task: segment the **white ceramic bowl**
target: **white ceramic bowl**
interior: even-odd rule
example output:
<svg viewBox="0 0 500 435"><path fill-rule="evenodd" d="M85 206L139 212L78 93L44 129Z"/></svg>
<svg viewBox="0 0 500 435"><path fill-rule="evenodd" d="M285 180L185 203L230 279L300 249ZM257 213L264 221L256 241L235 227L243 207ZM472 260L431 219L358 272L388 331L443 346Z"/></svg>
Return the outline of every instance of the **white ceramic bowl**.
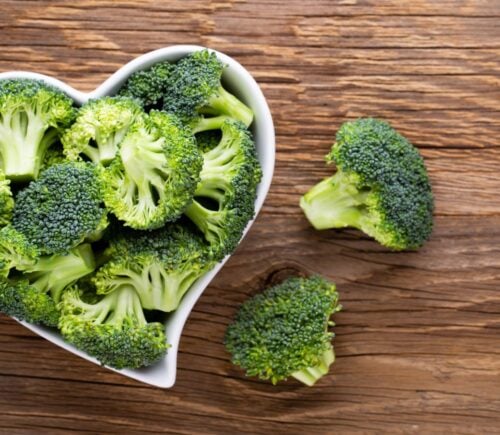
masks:
<svg viewBox="0 0 500 435"><path fill-rule="evenodd" d="M223 82L226 88L236 95L253 110L255 117L252 127L259 159L263 170L263 177L259 186L255 206L256 214L260 211L270 186L274 168L275 156L275 143L274 128L270 110L258 85L247 70L232 58L215 50L219 59L228 66L223 72ZM173 386L176 378L177 356L180 338L185 323L195 303L229 257L215 265L215 268L199 279L184 297L178 309L170 315L166 323L167 339L171 346L165 358L148 368L134 370L128 369L117 371L125 376L159 387L168 388ZM62 90L80 105L91 99L114 94L132 73L146 68L158 62L167 60L174 61L192 52L203 49L206 47L187 45L177 45L156 50L140 56L122 67L91 93L83 93L58 80L51 77L31 72L15 71L0 74L0 79L17 78L30 78L39 79ZM51 329L22 322L24 326L53 343L90 361L99 364L97 360L78 350L64 341L58 333ZM252 223L251 221L245 231L245 235Z"/></svg>

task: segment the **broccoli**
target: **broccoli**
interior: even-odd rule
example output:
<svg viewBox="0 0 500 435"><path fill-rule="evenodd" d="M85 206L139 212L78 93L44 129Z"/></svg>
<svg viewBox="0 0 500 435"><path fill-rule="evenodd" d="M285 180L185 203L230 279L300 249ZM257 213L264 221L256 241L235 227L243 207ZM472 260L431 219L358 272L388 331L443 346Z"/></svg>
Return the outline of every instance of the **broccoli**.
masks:
<svg viewBox="0 0 500 435"><path fill-rule="evenodd" d="M183 119L196 122L197 118L204 115L225 115L241 121L248 127L253 121L253 111L224 88L220 82L225 65L217 58L216 54L207 50L201 50L193 53L179 60L170 74L169 81L169 86L165 95L163 105L163 110L174 113Z"/></svg>
<svg viewBox="0 0 500 435"><path fill-rule="evenodd" d="M56 146L53 146L47 150L40 168L40 172L44 171L50 167L57 164L66 163L67 159L63 151L62 146Z"/></svg>
<svg viewBox="0 0 500 435"><path fill-rule="evenodd" d="M143 308L168 312L175 310L178 306L183 296L191 287L194 282L215 265L205 241L196 231L185 224L175 223L154 231L147 232L130 230L121 232L119 236L111 240L108 252L110 259L97 273L93 280L98 293L104 294L113 292L123 287L132 287L138 293Z"/></svg>
<svg viewBox="0 0 500 435"><path fill-rule="evenodd" d="M0 311L15 318L36 324L42 324L47 326L56 327L58 323L59 316L59 312L56 304L49 294L42 292L30 285L28 281L22 280L14 282L0 277Z"/></svg>
<svg viewBox="0 0 500 435"><path fill-rule="evenodd" d="M242 305L233 323L228 326L225 337L226 348L231 354L233 363L243 368L248 376L257 376L263 379L270 379L273 384L292 376L310 387L327 372L334 359L334 352L331 340L334 334L328 331L328 327L335 325L329 319L333 313L340 311L335 285L320 277L301 278L291 277L278 285L268 289L248 300Z"/></svg>
<svg viewBox="0 0 500 435"><path fill-rule="evenodd" d="M59 321L59 327L64 338L79 349L98 359L103 364L117 369L128 368L137 368L151 365L163 357L169 346L166 341L165 328L161 323L148 323L145 317L138 294L131 286L123 286L115 291L104 296L97 296L94 292L76 287L70 289L64 293L60 304L61 314Z"/></svg>
<svg viewBox="0 0 500 435"><path fill-rule="evenodd" d="M14 206L14 202L12 192L10 186L10 180L6 179L4 174L0 169L0 227L8 224L11 220Z"/></svg>
<svg viewBox="0 0 500 435"><path fill-rule="evenodd" d="M141 103L145 110L160 109L163 104L163 99L167 91L171 74L174 68L174 64L167 61L155 64L148 69L136 72L131 75L120 89L117 95L136 99Z"/></svg>
<svg viewBox="0 0 500 435"><path fill-rule="evenodd" d="M27 181L37 178L45 154L48 148L57 141L63 130L70 125L74 118L75 113L72 100L60 91L37 80L27 79L9 79L0 81L0 167L8 178L15 181Z"/></svg>
<svg viewBox="0 0 500 435"><path fill-rule="evenodd" d="M193 202L187 207L185 214L201 231L212 247L215 258L220 259L232 252L236 247L248 222L254 216L254 206L257 185L260 181L262 173L256 154L255 146L250 133L241 122L225 118L220 126L222 133L220 141L216 146L207 150L203 155L204 161L203 168L200 174L201 181L197 188Z"/></svg>
<svg viewBox="0 0 500 435"><path fill-rule="evenodd" d="M13 268L33 265L40 256L40 252L35 246L31 245L23 234L19 232L11 225L7 225L0 230L0 276L6 278Z"/></svg>
<svg viewBox="0 0 500 435"><path fill-rule="evenodd" d="M65 133L62 138L65 154L69 160L77 160L83 157L89 159L94 163L106 166L112 161L117 153L119 145L136 119L144 113L139 104L132 99L120 97L104 97L96 100L91 100L79 110L75 123Z"/></svg>
<svg viewBox="0 0 500 435"><path fill-rule="evenodd" d="M383 245L396 250L415 249L421 246L429 237L432 230L433 197L428 175L422 158L417 149L386 122L369 118L343 124L337 134L336 141L327 157L327 161L336 164L337 168L336 174L324 180L309 190L301 199L300 204L307 218L316 229L351 227L360 229Z"/></svg>
<svg viewBox="0 0 500 435"><path fill-rule="evenodd" d="M167 222L178 218L192 199L198 182L203 160L191 131L182 125L174 115L152 110L149 115L143 117L131 127L121 144L118 156L103 172L104 198L106 206L114 215L126 225L136 229L152 229L159 228Z"/></svg>
<svg viewBox="0 0 500 435"><path fill-rule="evenodd" d="M24 274L10 274L9 279L0 278L0 311L12 316L34 323L40 323L53 327L57 326L59 314L57 306L65 289L81 278L93 272L95 268L94 256L90 245L84 244L75 248L65 255L40 256L35 262L20 261L15 267Z"/></svg>
<svg viewBox="0 0 500 435"><path fill-rule="evenodd" d="M102 203L102 195L100 181L97 167L89 163L79 162L68 162L52 166L43 172L38 180L32 182L17 194L12 223L13 227L27 238L28 242L40 250L41 254L63 254L80 243L87 237L95 233L102 225L106 211Z"/></svg>

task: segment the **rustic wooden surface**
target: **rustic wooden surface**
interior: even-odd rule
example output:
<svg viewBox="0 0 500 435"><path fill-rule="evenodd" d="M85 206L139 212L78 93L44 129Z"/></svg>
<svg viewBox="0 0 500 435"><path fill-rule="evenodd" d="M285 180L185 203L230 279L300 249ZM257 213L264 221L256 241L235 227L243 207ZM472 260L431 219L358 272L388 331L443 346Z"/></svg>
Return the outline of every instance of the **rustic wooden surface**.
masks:
<svg viewBox="0 0 500 435"><path fill-rule="evenodd" d="M147 51L172 44L197 43L224 51L244 64L259 81L272 109L277 131L276 177L262 212L243 244L200 299L187 324L181 344L177 385L169 391L151 388L84 361L39 338L3 315L0 319L0 429L6 433L118 432L123 433L306 433L500 433L500 341L499 337L500 285L500 0L388 0L190 1L1 1L0 6L0 70L26 69L53 75L82 90L91 90L125 62ZM355 230L316 232L310 228L297 205L300 195L330 171L322 163L337 127L345 120L368 115L386 118L420 148L430 171L436 198L435 230L431 241L418 253L390 253ZM221 342L225 328L240 302L280 277L294 272L324 274L338 283L345 310L337 316L336 361L332 373L310 390L293 381L275 387L246 377L230 364Z"/></svg>

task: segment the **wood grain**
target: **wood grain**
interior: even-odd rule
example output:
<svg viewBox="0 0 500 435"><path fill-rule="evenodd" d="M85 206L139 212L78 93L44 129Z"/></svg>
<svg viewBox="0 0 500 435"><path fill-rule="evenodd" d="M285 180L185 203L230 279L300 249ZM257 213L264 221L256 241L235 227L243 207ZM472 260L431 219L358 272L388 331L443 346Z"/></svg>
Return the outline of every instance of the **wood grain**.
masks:
<svg viewBox="0 0 500 435"><path fill-rule="evenodd" d="M498 193L500 186L500 0L400 0L236 1L195 0L179 1L26 1L0 0L0 70L29 69L55 76L82 90L91 90L124 63L146 51L173 44L192 43L214 47L240 60L259 81L272 109L277 131L277 161L274 181L266 205L246 239L197 304L187 324L180 347L178 381L173 389L165 391L140 384L77 358L39 338L3 315L0 319L0 431L10 434L25 433L261 433L317 434L350 433L500 433L500 201ZM432 240L418 253L391 253L354 230L316 232L309 227L296 204L301 194L330 171L322 163L337 128L344 120L370 115L387 119L421 149L430 172L436 196L436 224ZM247 379L230 363L221 343L225 328L241 302L284 275L321 273L337 282L345 309L337 317L335 348L338 358L331 373L310 390L293 381L275 387L254 379Z"/></svg>

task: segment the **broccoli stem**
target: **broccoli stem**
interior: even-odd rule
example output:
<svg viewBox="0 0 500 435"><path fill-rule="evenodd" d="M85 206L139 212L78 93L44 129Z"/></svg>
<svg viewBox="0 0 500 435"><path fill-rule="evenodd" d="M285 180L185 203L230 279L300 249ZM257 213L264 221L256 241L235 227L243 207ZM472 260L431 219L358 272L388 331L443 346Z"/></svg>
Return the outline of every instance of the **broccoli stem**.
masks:
<svg viewBox="0 0 500 435"><path fill-rule="evenodd" d="M37 114L30 110L26 110L3 116L0 126L0 145L4 172L7 178L17 181L25 181L37 178L43 158L48 147L56 141L58 134L57 130L49 128L42 122Z"/></svg>
<svg viewBox="0 0 500 435"><path fill-rule="evenodd" d="M221 129L222 126L227 119L231 119L225 115L218 115L220 116L207 117L203 117L197 118L192 127L193 132L196 134L204 131Z"/></svg>
<svg viewBox="0 0 500 435"><path fill-rule="evenodd" d="M224 114L241 121L248 127L253 121L253 111L243 103L240 100L220 86L217 92L209 99L208 106L219 113Z"/></svg>
<svg viewBox="0 0 500 435"><path fill-rule="evenodd" d="M124 324L129 324L129 326L144 326L147 324L139 297L134 288L130 285L121 287L118 292L114 292L110 295L106 296L106 298L116 296L116 301L112 304L113 308L112 314L106 319L105 323L109 325L115 325L120 326Z"/></svg>
<svg viewBox="0 0 500 435"><path fill-rule="evenodd" d="M335 359L335 355L332 346L323 353L320 359L320 363L316 366L303 369L293 373L291 376L308 386L313 386L318 379L327 374L329 370L329 366L333 363Z"/></svg>
<svg viewBox="0 0 500 435"><path fill-rule="evenodd" d="M69 285L86 275L92 272L95 268L95 263L92 250L90 244L83 244L66 255L57 255L41 257L34 265L23 268L29 280L34 287L44 292L49 292L56 303L60 301L63 290Z"/></svg>
<svg viewBox="0 0 500 435"><path fill-rule="evenodd" d="M216 225L219 218L219 212L210 210L201 205L198 201L194 200L187 208L185 211L185 215L195 224L204 235L206 240L210 243L218 243L221 239L220 228Z"/></svg>
<svg viewBox="0 0 500 435"><path fill-rule="evenodd" d="M344 174L339 170L335 175L320 182L301 198L300 205L311 224L318 230L333 228L352 227L360 229L366 214L365 209L365 202L370 192L360 192Z"/></svg>

